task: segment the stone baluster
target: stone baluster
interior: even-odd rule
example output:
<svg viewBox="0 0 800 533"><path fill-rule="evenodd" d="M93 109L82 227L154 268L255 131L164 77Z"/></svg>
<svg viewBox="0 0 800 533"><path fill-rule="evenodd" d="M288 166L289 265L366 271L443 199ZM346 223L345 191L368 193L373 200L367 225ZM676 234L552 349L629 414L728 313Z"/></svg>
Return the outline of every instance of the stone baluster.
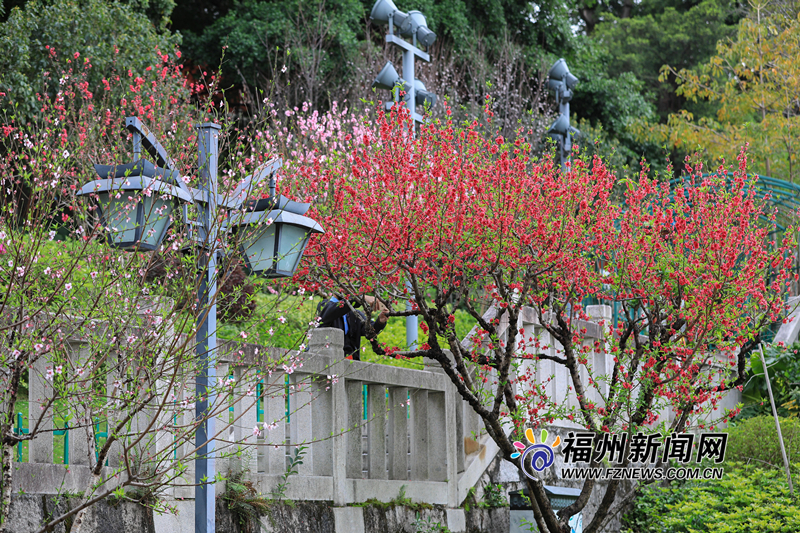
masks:
<svg viewBox="0 0 800 533"><path fill-rule="evenodd" d="M411 451L411 480L429 480L429 415L428 411L429 403L428 399L429 393L425 390L416 389L411 392L410 405L412 430Z"/></svg>
<svg viewBox="0 0 800 533"><path fill-rule="evenodd" d="M346 455L346 474L347 478L362 479L362 434L363 410L364 406L363 401L363 384L361 381L346 379L347 410Z"/></svg>
<svg viewBox="0 0 800 533"><path fill-rule="evenodd" d="M408 391L407 387L390 387L389 392L389 479L404 480L408 479L408 428L407 411Z"/></svg>
<svg viewBox="0 0 800 533"><path fill-rule="evenodd" d="M44 412L36 437L29 441L29 461L33 463L45 463L50 464L54 463L53 450L53 406L43 412L42 408L54 394L52 382L46 378L48 366L52 371L52 363L42 356L38 356L34 361L29 374L29 428L32 430Z"/></svg>
<svg viewBox="0 0 800 533"><path fill-rule="evenodd" d="M386 458L386 419L387 415L386 396L386 387L382 384L370 384L368 388L368 437L369 479L387 479Z"/></svg>
<svg viewBox="0 0 800 533"><path fill-rule="evenodd" d="M294 445L306 447L303 458L303 464L298 466L298 475L314 475L314 447L310 443L314 440L313 408L315 387L310 375L299 374L295 372L291 377L290 386L291 431L290 435L291 441Z"/></svg>
<svg viewBox="0 0 800 533"><path fill-rule="evenodd" d="M286 470L286 417L285 372L273 372L272 375L264 377L264 422L270 426L265 435L266 447L265 452L267 472L271 474L283 474Z"/></svg>
<svg viewBox="0 0 800 533"><path fill-rule="evenodd" d="M430 481L446 481L448 474L446 465L448 457L448 442L454 440L451 434L446 433L447 424L446 415L445 392L430 391L427 395L428 404L427 409L427 427L430 437L428 452L428 473ZM460 441L461 447L454 446L454 450L460 450L462 454L456 464L463 464L463 439L460 434L455 432L455 440ZM457 409L453 408L454 415ZM463 403L458 399L459 404Z"/></svg>
<svg viewBox="0 0 800 533"><path fill-rule="evenodd" d="M264 431L264 423L258 423L258 388L257 383L258 377L253 370L241 366L235 368L233 390L234 400L234 439L237 444L238 452L237 466L242 470L254 474L258 472L258 437L254 431L257 426L262 435ZM230 386L226 384L226 388Z"/></svg>

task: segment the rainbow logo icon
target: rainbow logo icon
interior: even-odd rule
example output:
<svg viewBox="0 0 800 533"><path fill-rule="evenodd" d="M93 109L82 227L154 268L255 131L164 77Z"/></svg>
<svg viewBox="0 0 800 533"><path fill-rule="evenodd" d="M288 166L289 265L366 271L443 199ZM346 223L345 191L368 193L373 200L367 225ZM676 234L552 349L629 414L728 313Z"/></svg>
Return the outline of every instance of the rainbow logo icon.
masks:
<svg viewBox="0 0 800 533"><path fill-rule="evenodd" d="M531 479L537 479L533 473L529 472L526 459L529 454L532 454L530 460L530 467L537 472L541 472L546 468L552 465L554 460L554 449L561 445L561 439L558 435L552 445L547 444L548 431L544 429L541 430L540 438L537 444L532 428L527 428L525 432L526 439L530 445L526 446L523 442L516 441L512 444L520 451L515 452L511 454L511 459L516 459L521 457L522 471Z"/></svg>

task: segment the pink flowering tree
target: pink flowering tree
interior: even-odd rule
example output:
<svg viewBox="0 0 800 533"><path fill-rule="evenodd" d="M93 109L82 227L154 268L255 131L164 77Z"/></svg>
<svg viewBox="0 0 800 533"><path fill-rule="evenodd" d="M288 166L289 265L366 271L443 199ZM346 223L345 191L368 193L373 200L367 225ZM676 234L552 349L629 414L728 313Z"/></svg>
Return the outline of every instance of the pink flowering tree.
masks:
<svg viewBox="0 0 800 533"><path fill-rule="evenodd" d="M426 335L415 349L390 346L379 347L400 357L424 357L441 365L460 395L483 420L488 435L498 444L503 458L523 469L514 441L524 441L524 431L568 418L596 433L674 432L711 426L736 414L715 408L722 394L743 384L748 357L764 329L784 314L783 294L789 277L789 238L775 243L770 225L759 222L759 216L771 217L746 174L746 154L742 153L730 183L723 180L724 168L705 176L701 166L685 168L695 186L672 190L643 169L635 180L620 183L601 160L577 158L563 171L548 157L533 157L527 131L518 131L514 143L480 134L477 123L458 125L447 119L420 126L417 139L410 138L407 112L395 109L391 114L379 114L375 130L364 131L328 168L297 167L295 179L304 182L306 199L316 199L314 215L327 229L310 244L298 278L308 289L339 293L356 300L373 294L391 309L390 316L418 315ZM611 509L631 496L620 494L618 480L602 486L588 479L575 503L555 513L539 479L528 479L533 509L539 531L568 532L568 519L583 509L593 491L602 490L602 503L584 531L593 533L601 527ZM543 385L551 376L535 373L538 361L550 361L566 370L575 404L554 401ZM601 321L602 339L586 338L587 301L617 303L619 319ZM477 334L468 345L455 335L454 311L463 308L477 322ZM549 343L525 330L513 331L523 312L549 334ZM592 352L612 360L610 368L593 366ZM675 419L660 421L658 413L669 405ZM500 335L503 322L512 326L506 343ZM483 312L487 299L495 312ZM412 300L410 312L400 303Z"/></svg>
<svg viewBox="0 0 800 533"><path fill-rule="evenodd" d="M278 124L271 113L243 124L228 112L227 103L202 96L217 93L215 76L190 83L175 63L177 54L156 52L152 66L137 76L127 70L102 79L99 87L90 86L91 59L77 53L64 56L50 47L52 66L44 75L53 77L55 92L37 95L40 111L33 121L21 123L15 115L2 116L0 142L0 298L0 439L2 443L2 493L0 517L8 517L16 462L60 463L65 460L60 431L68 427L72 444L68 462L90 468L91 480L77 506L41 525L41 532L72 519L74 531L80 531L87 508L109 496L136 500L171 489L191 489L196 482L189 468L196 452L195 431L206 419L195 417L195 320L209 310L196 305L198 262L178 212L159 250L124 252L110 247L91 198L75 196L81 186L97 177L93 164L115 165L132 162L132 137L123 127L125 116L137 116L150 128L173 159L182 180L190 186L198 186L196 123L213 121L221 124L220 195L225 196L270 159L283 155L310 162L313 157L300 155L291 131ZM291 372L302 364L288 349L303 349L309 325L287 319L309 298L290 281L261 281L249 292L232 293L254 309L247 321L220 323L220 337L269 345L279 338L285 351L259 362L264 396L284 395L283 380L269 379L273 370ZM241 361L242 350L228 349L231 369L238 364L236 375L220 376L214 387L218 399L207 415L226 419L229 402L254 394L256 368ZM322 118L311 113L299 130L319 140L333 139L334 125L345 123L335 112ZM241 446L219 430L216 447L221 457L239 458ZM222 267L217 282L222 291L232 278L245 276L235 260ZM225 251L234 250L253 233L248 229L227 240ZM265 435L277 422L270 420L247 430L250 435ZM267 181L248 193L253 200L269 193ZM144 498L161 511L169 511L163 498ZM7 526L0 518L0 532Z"/></svg>

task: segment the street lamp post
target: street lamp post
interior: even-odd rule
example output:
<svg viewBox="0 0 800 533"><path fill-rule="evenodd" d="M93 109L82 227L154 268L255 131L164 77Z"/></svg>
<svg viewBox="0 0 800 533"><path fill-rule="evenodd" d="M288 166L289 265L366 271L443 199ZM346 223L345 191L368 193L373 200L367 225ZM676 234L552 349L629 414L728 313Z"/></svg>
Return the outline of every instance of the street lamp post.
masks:
<svg viewBox="0 0 800 533"><path fill-rule="evenodd" d="M78 195L88 196L98 205L101 221L108 235L108 243L121 249L158 250L175 213L181 212L191 238L199 249L197 264L198 275L196 352L198 365L196 387L196 416L201 422L195 434L197 453L195 464L195 533L215 533L215 420L209 413L216 400L217 313L216 302L218 263L223 253L217 246L221 238L255 226L254 236L245 240L240 249L231 253L242 255L249 272L261 273L271 278L290 276L296 268L312 233L322 233L323 229L314 220L304 216L311 205L291 201L284 197L276 197L274 175L281 165L281 160L271 160L260 167L229 195L221 197L218 193L217 178L220 126L211 122L198 125L198 160L200 189L189 188L180 176L177 166L151 132L135 117L128 117L125 125L133 135L135 162L116 166L94 165L100 178L83 186ZM242 207L249 193L267 177L270 181L270 198ZM142 146L156 159L157 166L140 158ZM189 220L187 207L190 203L197 208L197 221ZM222 210L226 222L218 226L219 215Z"/></svg>
<svg viewBox="0 0 800 533"><path fill-rule="evenodd" d="M386 42L402 50L402 77L400 77L391 62L387 62L373 83L374 87L393 91L393 99L395 103L399 101L399 88L405 91L404 99L408 104L408 109L413 120L411 126L413 136L415 136L415 124L423 122L423 117L416 112L416 107L421 105L430 108L435 105L438 96L428 91L423 83L415 77L415 63L416 57L426 62L431 62L429 54L417 47L418 43L429 48L436 39L436 34L427 27L427 20L420 11L401 12L391 0L377 0L372 9L370 18L376 22L389 24ZM418 317L414 315L406 316L406 337L408 349L414 350L418 339ZM411 309L410 300L406 307L407 311ZM411 293L411 285L407 282L406 286ZM393 31L396 25L400 36ZM411 43L400 37L411 38ZM392 103L387 103L387 109L391 108Z"/></svg>
<svg viewBox="0 0 800 533"><path fill-rule="evenodd" d="M566 167L565 163L569 161L571 152L572 136L581 133L575 128L570 126L570 108L569 103L573 96L573 91L579 81L575 76L570 73L565 60L561 57L551 68L548 75L548 89L554 91L559 108L559 116L546 132L557 142L560 162L562 169Z"/></svg>

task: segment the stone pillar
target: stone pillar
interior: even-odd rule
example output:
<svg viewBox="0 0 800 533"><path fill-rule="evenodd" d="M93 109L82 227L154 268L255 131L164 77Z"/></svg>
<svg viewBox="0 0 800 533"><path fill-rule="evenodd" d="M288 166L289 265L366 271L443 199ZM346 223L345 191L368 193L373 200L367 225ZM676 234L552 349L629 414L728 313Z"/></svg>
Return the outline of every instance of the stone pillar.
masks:
<svg viewBox="0 0 800 533"><path fill-rule="evenodd" d="M46 378L48 365L52 370L52 363L40 355L33 363L33 367L29 372L29 428L33 429L43 413L41 406L46 404L48 399L52 398L53 392L52 382ZM52 407L45 414L39 426L39 434L29 442L29 461L33 463L43 463L50 464L54 463L53 450L53 412Z"/></svg>
<svg viewBox="0 0 800 533"><path fill-rule="evenodd" d="M299 475L314 475L314 451L311 442L314 438L314 431L312 407L314 401L312 376L294 373L290 378L290 385L291 433L290 437L293 444L307 446L303 458L303 464L299 465L298 470Z"/></svg>
<svg viewBox="0 0 800 533"><path fill-rule="evenodd" d="M369 447L368 451L369 459L369 479L387 479L386 460L386 418L387 414L386 403L386 387L382 384L370 384L368 388L368 415Z"/></svg>
<svg viewBox="0 0 800 533"><path fill-rule="evenodd" d="M264 430L263 423L259 424L257 420L258 398L257 376L253 370L246 367L235 367L234 372L235 383L233 387L234 415L234 439L237 443L239 456L238 467L242 470L251 474L256 474L258 470L258 453L257 444L258 438L254 431L256 426L263 435Z"/></svg>
<svg viewBox="0 0 800 533"><path fill-rule="evenodd" d="M428 397L429 395L428 391L418 389L411 392L411 402L410 406L412 429L411 452L411 480L429 480L429 465L428 461L429 457Z"/></svg>
<svg viewBox="0 0 800 533"><path fill-rule="evenodd" d="M362 479L362 441L363 403L363 385L361 381L347 379L346 386L348 417L346 439L347 443L346 474L348 478L357 479Z"/></svg>
<svg viewBox="0 0 800 533"><path fill-rule="evenodd" d="M389 391L389 478L395 480L408 480L408 450L407 411L408 389L404 387L391 387Z"/></svg>

